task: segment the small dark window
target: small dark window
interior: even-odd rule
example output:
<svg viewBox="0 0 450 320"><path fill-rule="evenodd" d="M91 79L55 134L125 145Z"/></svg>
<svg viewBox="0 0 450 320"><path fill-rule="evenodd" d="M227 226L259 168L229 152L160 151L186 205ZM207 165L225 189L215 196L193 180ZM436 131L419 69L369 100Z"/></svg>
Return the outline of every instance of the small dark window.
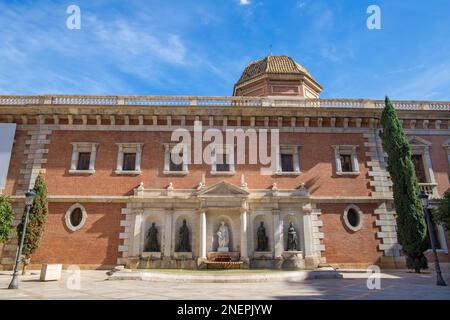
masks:
<svg viewBox="0 0 450 320"><path fill-rule="evenodd" d="M183 163L174 163L172 151L170 154L170 159L169 170L173 172L178 172L183 171ZM180 152L179 156L182 160L183 157L183 154L181 153ZM178 159L177 159L178 161L180 160Z"/></svg>
<svg viewBox="0 0 450 320"><path fill-rule="evenodd" d="M81 224L83 216L82 210L79 208L75 208L70 214L70 222L73 227L77 227Z"/></svg>
<svg viewBox="0 0 450 320"><path fill-rule="evenodd" d="M414 155L412 155L412 159L415 169L416 176L419 183L425 183L427 182L425 172L422 155L418 154Z"/></svg>
<svg viewBox="0 0 450 320"><path fill-rule="evenodd" d="M359 214L358 213L356 210L351 208L351 209L348 210L347 214L347 218L348 222L351 226L355 228L359 226L360 222Z"/></svg>
<svg viewBox="0 0 450 320"><path fill-rule="evenodd" d="M340 155L341 164L342 172L352 172L353 170L352 166L352 162L351 155Z"/></svg>
<svg viewBox="0 0 450 320"><path fill-rule="evenodd" d="M228 159L227 154L218 154L217 156L216 171L219 172L229 172L230 170L230 165Z"/></svg>
<svg viewBox="0 0 450 320"><path fill-rule="evenodd" d="M136 153L124 153L122 170L125 171L134 171L136 167Z"/></svg>
<svg viewBox="0 0 450 320"><path fill-rule="evenodd" d="M80 152L78 156L77 170L89 170L90 166L90 162L91 154L90 152L86 152L88 153Z"/></svg>
<svg viewBox="0 0 450 320"><path fill-rule="evenodd" d="M281 154L281 168L282 172L294 172L293 157L293 155L291 154Z"/></svg>

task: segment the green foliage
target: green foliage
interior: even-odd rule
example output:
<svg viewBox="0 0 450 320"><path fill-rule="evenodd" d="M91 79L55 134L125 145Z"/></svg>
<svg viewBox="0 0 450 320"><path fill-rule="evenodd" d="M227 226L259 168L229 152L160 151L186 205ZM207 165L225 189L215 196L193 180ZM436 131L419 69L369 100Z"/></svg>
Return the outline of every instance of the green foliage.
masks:
<svg viewBox="0 0 450 320"><path fill-rule="evenodd" d="M419 187L411 157L411 150L406 136L394 109L388 97L386 97L385 107L382 114L381 121L384 130L380 134L384 150L388 155L388 168L393 184L393 190L394 200L397 216L397 229L398 239L407 257L407 264L408 268L413 269L417 272L427 268L427 261L423 253L427 248L427 229L421 202L418 196L419 192Z"/></svg>
<svg viewBox="0 0 450 320"><path fill-rule="evenodd" d="M13 219L13 215L11 203L10 199L6 196L0 196L0 243L4 243L8 241L10 239L12 228Z"/></svg>
<svg viewBox="0 0 450 320"><path fill-rule="evenodd" d="M450 228L450 191L447 191L444 195L442 199L439 200L438 208L434 210L433 211L433 217L434 221L438 224L444 224L447 230L449 230Z"/></svg>
<svg viewBox="0 0 450 320"><path fill-rule="evenodd" d="M44 230L48 213L47 190L47 186L41 174L36 179L33 190L36 194L33 204L30 209L29 218L27 226L23 250L23 254L27 260L31 256L38 247ZM17 230L19 242L22 234L23 226L25 219L25 215L23 215L21 223L18 225Z"/></svg>

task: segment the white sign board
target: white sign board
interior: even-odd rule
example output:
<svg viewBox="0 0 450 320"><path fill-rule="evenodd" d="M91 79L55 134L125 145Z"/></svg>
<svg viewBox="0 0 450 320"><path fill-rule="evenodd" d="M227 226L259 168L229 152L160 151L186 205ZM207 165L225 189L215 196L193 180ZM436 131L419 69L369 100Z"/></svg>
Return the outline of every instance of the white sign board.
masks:
<svg viewBox="0 0 450 320"><path fill-rule="evenodd" d="M5 188L7 176L11 155L12 148L14 140L15 132L16 128L16 124L4 123L0 123L0 194Z"/></svg>

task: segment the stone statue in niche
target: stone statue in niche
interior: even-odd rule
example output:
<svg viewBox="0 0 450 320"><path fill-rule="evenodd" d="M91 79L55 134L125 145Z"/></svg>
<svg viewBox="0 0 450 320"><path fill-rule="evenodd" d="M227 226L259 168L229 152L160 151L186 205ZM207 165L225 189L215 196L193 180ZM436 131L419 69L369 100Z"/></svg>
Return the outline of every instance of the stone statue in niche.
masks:
<svg viewBox="0 0 450 320"><path fill-rule="evenodd" d="M268 237L266 236L266 232L263 221L261 221L257 231L257 251L268 251Z"/></svg>
<svg viewBox="0 0 450 320"><path fill-rule="evenodd" d="M287 251L296 251L298 250L297 245L297 234L292 222L291 221L288 230L288 236L287 247Z"/></svg>
<svg viewBox="0 0 450 320"><path fill-rule="evenodd" d="M155 225L155 222L153 222L151 227L149 229L147 235L147 244L145 250L147 252L158 252L160 251L160 247L158 243L157 236L158 231Z"/></svg>
<svg viewBox="0 0 450 320"><path fill-rule="evenodd" d="M177 252L191 252L191 249L189 237L189 230L186 223L186 221L184 218L182 226L180 227L179 234L179 243Z"/></svg>
<svg viewBox="0 0 450 320"><path fill-rule="evenodd" d="M228 248L229 242L229 231L227 226L226 226L224 221L222 221L218 231L217 233L218 239L218 247L217 251L220 252L228 252L229 250L229 246Z"/></svg>

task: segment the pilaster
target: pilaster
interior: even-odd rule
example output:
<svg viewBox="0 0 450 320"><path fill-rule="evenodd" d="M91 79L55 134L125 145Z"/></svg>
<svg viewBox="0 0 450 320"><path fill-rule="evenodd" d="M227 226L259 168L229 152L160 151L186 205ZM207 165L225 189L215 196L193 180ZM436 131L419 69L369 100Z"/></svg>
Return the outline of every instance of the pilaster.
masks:
<svg viewBox="0 0 450 320"><path fill-rule="evenodd" d="M164 234L164 244L163 248L164 259L171 259L172 255L172 229L173 213L173 209L166 209L165 213Z"/></svg>

